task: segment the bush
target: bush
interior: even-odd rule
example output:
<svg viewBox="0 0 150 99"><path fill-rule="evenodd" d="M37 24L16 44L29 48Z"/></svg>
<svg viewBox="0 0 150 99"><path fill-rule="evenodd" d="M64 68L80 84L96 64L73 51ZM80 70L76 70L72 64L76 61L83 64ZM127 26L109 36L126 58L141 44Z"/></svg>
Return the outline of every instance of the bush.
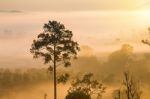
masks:
<svg viewBox="0 0 150 99"><path fill-rule="evenodd" d="M69 92L65 99L91 99L91 96L90 95L85 93L82 91L72 91L74 92Z"/></svg>

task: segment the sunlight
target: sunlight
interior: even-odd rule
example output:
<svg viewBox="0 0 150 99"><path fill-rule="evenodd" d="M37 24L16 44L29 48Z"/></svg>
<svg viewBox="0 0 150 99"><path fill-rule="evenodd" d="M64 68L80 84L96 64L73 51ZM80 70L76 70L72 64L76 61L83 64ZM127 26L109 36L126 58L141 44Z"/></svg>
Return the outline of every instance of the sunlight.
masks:
<svg viewBox="0 0 150 99"><path fill-rule="evenodd" d="M150 9L142 9L137 12L139 18L143 20L144 21L148 21L150 18Z"/></svg>

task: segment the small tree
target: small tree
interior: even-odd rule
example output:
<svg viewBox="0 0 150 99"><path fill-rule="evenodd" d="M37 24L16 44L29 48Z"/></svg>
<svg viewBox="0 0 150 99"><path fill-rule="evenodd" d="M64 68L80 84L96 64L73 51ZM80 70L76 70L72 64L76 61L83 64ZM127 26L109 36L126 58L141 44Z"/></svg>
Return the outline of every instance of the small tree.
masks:
<svg viewBox="0 0 150 99"><path fill-rule="evenodd" d="M140 88L140 85L137 79L135 79L135 77L128 71L127 71L123 73L124 78L123 82L120 87L119 89L115 90L114 90L113 94L113 98L116 99L141 99L141 96L142 92Z"/></svg>
<svg viewBox="0 0 150 99"><path fill-rule="evenodd" d="M79 51L79 47L77 42L73 41L73 36L72 31L65 29L65 26L62 24L56 21L50 21L46 24L44 24L44 31L38 35L36 40L34 40L30 50L34 57L35 58L42 57L44 58L44 62L45 64L49 64L49 66L48 70L54 72L54 99L57 99L57 84L56 69L58 65L64 64L65 67L67 67L71 65L71 63L70 61L72 57L75 58L76 58L77 52Z"/></svg>
<svg viewBox="0 0 150 99"><path fill-rule="evenodd" d="M73 99L71 98L67 98L68 97L73 94L76 94L78 92L84 94L86 96L90 96L90 97L85 99L90 99L91 96L92 95L97 95L97 97L100 97L102 94L103 93L105 92L105 88L102 83L101 83L97 80L95 80L92 73L87 73L89 74L85 74L82 78L77 78L74 80L73 80L71 85L73 85L69 88L68 93L67 97L66 95L66 99ZM75 99L80 99L79 97L75 97L77 98L73 98Z"/></svg>
<svg viewBox="0 0 150 99"><path fill-rule="evenodd" d="M139 83L135 78L133 75L128 72L124 72L124 82L123 80L124 87L125 85L127 99L140 99L141 97L142 92L141 92Z"/></svg>
<svg viewBox="0 0 150 99"><path fill-rule="evenodd" d="M113 94L113 98L116 99L141 99L141 96L142 92L140 88L140 85L137 79L135 79L135 77L128 71L127 71L123 73L124 79L123 78L123 83L121 85L119 89L115 90L114 90Z"/></svg>

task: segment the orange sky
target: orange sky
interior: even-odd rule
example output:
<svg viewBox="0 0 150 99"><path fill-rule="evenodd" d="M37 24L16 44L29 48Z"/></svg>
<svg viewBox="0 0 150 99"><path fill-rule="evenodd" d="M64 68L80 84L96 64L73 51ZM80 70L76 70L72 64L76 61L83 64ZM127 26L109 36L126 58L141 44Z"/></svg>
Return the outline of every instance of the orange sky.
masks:
<svg viewBox="0 0 150 99"><path fill-rule="evenodd" d="M3 63L2 65L7 64L6 58L10 57L29 58L33 58L29 53L30 46L33 40L36 36L38 34L42 31L42 27L44 23L48 22L48 20L56 20L64 23L67 28L73 31L75 40L76 40L82 45L88 45L97 52L111 52L120 48L121 44L128 43L135 47L135 51L149 51L149 47L141 43L141 39L145 38L147 33L147 29L150 25L150 16L149 12L150 0L81 0L50 0L45 0L45 2L42 0L1 0L0 3L0 55L3 60L1 58L0 65Z"/></svg>
<svg viewBox="0 0 150 99"><path fill-rule="evenodd" d="M32 11L30 10L43 11L71 11L78 10L76 11L87 10L85 11L90 10L131 10L139 8L144 6L148 6L149 4L149 0L43 0L45 1L41 0L0 0L0 9L3 10L27 10Z"/></svg>

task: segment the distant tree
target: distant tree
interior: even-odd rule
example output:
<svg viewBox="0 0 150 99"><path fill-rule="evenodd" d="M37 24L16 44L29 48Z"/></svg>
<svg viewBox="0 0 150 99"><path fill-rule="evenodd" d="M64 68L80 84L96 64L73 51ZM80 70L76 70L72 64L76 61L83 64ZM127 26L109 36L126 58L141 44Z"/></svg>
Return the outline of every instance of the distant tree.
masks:
<svg viewBox="0 0 150 99"><path fill-rule="evenodd" d="M129 44L123 44L121 48L122 49L118 49L120 50L115 51L108 56L108 61L106 63L108 67L109 65L109 71L111 68L111 73L115 75L115 74L119 74L120 73L121 75L122 71L123 71L130 66L131 63L133 63L135 56L133 52L133 47ZM113 76L110 76L111 79Z"/></svg>
<svg viewBox="0 0 150 99"><path fill-rule="evenodd" d="M85 74L82 78L77 78L74 80L73 80L71 85L73 85L69 88L68 92L68 96L67 94L66 99L91 99L92 94L93 95L96 95L98 99L105 91L105 88L102 83L101 83L97 80L95 80L92 73L87 73L89 74ZM81 98L79 97L81 96L85 97L87 98ZM74 98L70 97L72 96L76 97ZM80 96L78 97L76 96ZM69 97L71 98L68 98Z"/></svg>
<svg viewBox="0 0 150 99"><path fill-rule="evenodd" d="M44 31L38 35L36 40L34 40L32 46L30 50L31 52L34 56L34 58L43 57L44 59L44 63L47 64L49 63L50 66L49 66L48 70L54 72L54 99L57 99L57 84L56 69L58 65L64 64L65 67L67 67L71 65L71 63L70 61L72 57L76 59L77 53L79 50L79 46L77 42L73 41L73 35L72 31L66 29L64 25L56 21L49 21L48 23L44 25Z"/></svg>
<svg viewBox="0 0 150 99"><path fill-rule="evenodd" d="M150 46L150 40L146 39L144 39L143 38L142 43L146 44ZM150 28L149 26L148 30L149 36L150 34Z"/></svg>
<svg viewBox="0 0 150 99"><path fill-rule="evenodd" d="M133 52L133 47L131 45L127 44L123 44L120 50L116 51L111 54L110 54L109 58L109 62L113 63L114 62L119 64L120 62L121 65L125 64L130 61L132 60Z"/></svg>

